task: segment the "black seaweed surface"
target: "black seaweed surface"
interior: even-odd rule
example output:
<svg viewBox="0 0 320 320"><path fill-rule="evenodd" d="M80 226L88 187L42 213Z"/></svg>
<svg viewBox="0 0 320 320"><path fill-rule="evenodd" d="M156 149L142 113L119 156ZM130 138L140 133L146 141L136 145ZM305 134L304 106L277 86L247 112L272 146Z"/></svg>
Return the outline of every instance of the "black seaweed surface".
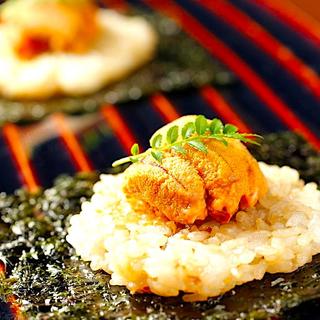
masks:
<svg viewBox="0 0 320 320"><path fill-rule="evenodd" d="M281 166L286 165L295 168L299 171L301 178L307 182L317 182L320 186L320 160L319 153L299 135L288 132L284 132L280 133L274 133L266 135L263 140L261 146L249 145L249 149L256 159L272 164L276 164Z"/></svg>
<svg viewBox="0 0 320 320"><path fill-rule="evenodd" d="M53 187L33 196L22 190L18 191L13 195L1 194L0 199L0 258L6 263L7 279L0 282L0 296L4 301L12 295L16 296L27 319L175 319L205 319L209 320L220 319L274 319L299 320L318 319L320 310L320 255L316 256L311 263L290 274L266 275L262 281L254 281L238 287L222 296L198 303L183 303L181 297L165 298L152 295L130 295L124 287L110 287L108 274L91 271L87 264L74 256L74 251L65 241L66 229L70 216L79 212L81 202L91 197L92 187L97 178L96 174L73 177L64 176L58 179ZM258 159L281 164L288 164L301 170L308 180L319 180L319 170L305 167L304 163L319 156L301 138L291 133L267 135L261 149L251 148ZM14 319L9 316L4 304L0 305L1 319ZM281 146L282 151L274 147L275 140Z"/></svg>
<svg viewBox="0 0 320 320"><path fill-rule="evenodd" d="M8 121L12 122L36 120L41 118L50 113L57 111L74 114L78 113L95 111L99 106L111 103L120 103L138 99L158 91L167 92L174 90L179 90L191 87L200 87L209 83L214 83L217 85L225 85L234 82L233 76L215 60L201 47L193 40L186 35L173 21L165 17L155 13L147 13L141 10L134 10L132 13L145 16L150 21L157 31L159 35L159 41L157 54L154 60L134 73L126 79L120 82L105 88L98 92L86 96L72 97L58 97L47 100L35 101L15 101L6 99L0 97L0 124Z"/></svg>

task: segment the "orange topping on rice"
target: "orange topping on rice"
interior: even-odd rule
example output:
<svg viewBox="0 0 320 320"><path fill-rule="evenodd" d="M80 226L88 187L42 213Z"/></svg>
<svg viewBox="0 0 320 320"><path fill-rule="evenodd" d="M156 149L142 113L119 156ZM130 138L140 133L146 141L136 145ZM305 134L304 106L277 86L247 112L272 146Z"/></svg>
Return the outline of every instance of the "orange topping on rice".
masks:
<svg viewBox="0 0 320 320"><path fill-rule="evenodd" d="M88 0L76 1L43 1L21 0L16 3L10 4L4 7L1 13L1 19L2 23L12 26L15 33L15 49L18 56L23 59L30 59L40 54L47 52L69 52L80 53L86 51L97 37L98 31L96 16L98 9L94 3Z"/></svg>
<svg viewBox="0 0 320 320"><path fill-rule="evenodd" d="M206 152L198 150L187 144L184 147L184 153L172 149L163 151L161 163L148 154L140 161L133 163L125 172L124 192L134 206L136 202L145 204L147 210L175 222L185 224L191 224L198 220L205 220L208 216L222 223L227 223L237 211L254 206L257 202L267 191L267 183L256 161L242 143L238 139L225 138L227 145L215 139L203 139L201 143L205 144ZM160 129L156 134L161 134L165 137L169 128L176 124L180 127L185 123L194 120L194 116L183 117Z"/></svg>

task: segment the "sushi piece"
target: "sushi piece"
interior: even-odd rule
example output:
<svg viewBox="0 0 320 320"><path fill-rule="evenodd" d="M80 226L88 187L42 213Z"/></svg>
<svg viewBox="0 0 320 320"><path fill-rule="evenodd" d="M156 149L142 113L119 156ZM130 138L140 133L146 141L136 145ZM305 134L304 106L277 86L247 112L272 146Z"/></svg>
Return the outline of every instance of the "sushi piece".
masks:
<svg viewBox="0 0 320 320"><path fill-rule="evenodd" d="M94 194L90 201L84 202L81 213L72 217L67 239L84 261L89 261L92 270L103 270L112 275L110 284L126 286L132 293L151 292L161 296L176 296L183 292L185 301L198 301L221 295L237 286L256 279L260 281L266 273L292 272L312 260L313 256L320 253L320 193L315 183L305 184L299 177L299 173L292 168L274 166L255 162L240 141L250 142L250 135L240 134L234 126L222 124L218 119L208 120L202 116L183 118L160 130L151 138L150 149L141 154L137 145L132 147L132 156L117 161L115 165L130 161L134 163L123 173L118 175L103 175L93 188ZM225 184L225 193L213 193L221 189L221 184L212 183L205 186L212 176L225 179L236 173L240 178L235 180L235 192L230 194L230 183ZM221 219L214 206L215 199L225 203L227 219ZM229 162L234 172L214 166L220 162ZM179 182L186 183L188 190L183 190ZM227 206L231 202L234 206L234 212ZM224 154L219 160L214 154ZM181 211L186 209L190 209L187 214ZM148 161L154 163L149 167ZM230 148L228 152L223 148Z"/></svg>
<svg viewBox="0 0 320 320"><path fill-rule="evenodd" d="M111 10L99 9L92 0L77 1L73 0L64 1L52 0L11 0L2 5L0 13L0 92L2 96L12 99L45 99L60 94L74 96L92 93L111 83L126 77L133 71L150 60L154 54L157 42L157 36L153 29L146 20L140 17L127 17Z"/></svg>
<svg viewBox="0 0 320 320"><path fill-rule="evenodd" d="M211 298L207 301L192 303L183 303L180 297L172 298L161 297L150 294L140 294L132 295L123 287L109 286L109 275L101 271L92 271L84 261L74 255L74 250L65 240L66 231L69 225L69 217L80 211L80 203L90 200L97 177L82 174L75 177L64 176L58 179L52 188L44 190L36 194L21 190L12 195L0 194L0 260L7 262L7 279L2 278L0 283L1 299L10 302L10 296L14 295L25 318L53 318L58 320L83 318L98 319L102 317L106 319L115 319L120 317L133 318L169 318L180 319L193 318L200 319L204 317L231 320L237 318L260 319L278 318L285 319L316 319L319 312L319 305L316 298L319 291L319 265L320 255L313 258L312 262L292 273L267 275L261 280L248 283L237 287L229 293L217 298ZM269 161L278 161L277 165L288 165L292 162L287 156L287 152L294 152L295 162L291 165L296 169L309 163L308 159L319 156L302 138L293 133L276 133L265 136L260 149L270 148ZM318 170L309 166L308 177L310 181L317 180ZM1 304L2 318L12 318L6 305ZM266 154L262 153L258 159L267 158ZM275 142L283 147L274 148ZM288 145L292 146L287 150Z"/></svg>
<svg viewBox="0 0 320 320"><path fill-rule="evenodd" d="M172 20L158 13L153 12L130 5L129 15L117 15L129 21L142 20L152 28L157 37L155 55L149 62L135 70L125 77L109 85L107 84L97 91L82 95L59 94L48 98L22 98L6 97L0 92L0 124L7 122L33 121L38 120L53 112L61 112L72 114L92 112L98 109L103 105L123 103L145 97L160 91L169 92L194 87L198 88L210 83L219 86L228 86L235 81L233 75L218 62L211 57L209 53L190 37ZM74 56L79 58L83 53L74 54L70 52L67 54L70 59ZM36 59L29 59L24 62L32 62ZM112 12L110 9L102 12ZM0 23L0 29L5 25ZM56 55L65 53L55 52ZM44 53L38 57L48 55ZM177 48L176 43L181 44ZM0 8L4 8L4 3Z"/></svg>
<svg viewBox="0 0 320 320"><path fill-rule="evenodd" d="M217 140L204 140L208 149L206 153L196 149L191 145L186 145L184 154L172 148L165 151L161 164L149 154L143 160L133 164L126 170L124 192L135 203L139 200L143 201L149 209L159 215L164 215L170 220L185 224L191 224L198 220L203 220L209 215L221 223L229 222L234 213L242 209L254 206L257 202L267 191L267 185L265 179L260 170L257 162L239 140L226 138L227 146ZM196 116L184 116L156 131L155 136L160 134L166 136L169 129L177 125L182 127L195 121Z"/></svg>

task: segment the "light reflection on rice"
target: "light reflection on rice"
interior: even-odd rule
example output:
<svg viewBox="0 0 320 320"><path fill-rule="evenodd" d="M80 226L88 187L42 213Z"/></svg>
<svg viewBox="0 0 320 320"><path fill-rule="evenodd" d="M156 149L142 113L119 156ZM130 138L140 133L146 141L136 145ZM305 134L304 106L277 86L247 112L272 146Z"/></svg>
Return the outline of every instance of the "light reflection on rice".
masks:
<svg viewBox="0 0 320 320"><path fill-rule="evenodd" d="M320 252L320 194L315 183L303 184L297 171L288 167L281 168L260 163L260 168L268 180L269 192L256 207L237 213L235 220L225 225L220 225L212 221L208 221L180 229L172 222L147 214L133 212L121 190L123 176L102 175L100 180L94 187L95 193L90 202L83 203L82 212L71 219L71 226L67 240L75 247L77 253L86 261L90 261L93 270L103 269L112 275L111 285L126 285L132 293L149 289L154 293L164 296L175 296L181 291L185 292L184 300L203 300L210 296L216 296L229 290L236 286L255 279L261 279L266 272L291 272L311 260L312 256Z"/></svg>

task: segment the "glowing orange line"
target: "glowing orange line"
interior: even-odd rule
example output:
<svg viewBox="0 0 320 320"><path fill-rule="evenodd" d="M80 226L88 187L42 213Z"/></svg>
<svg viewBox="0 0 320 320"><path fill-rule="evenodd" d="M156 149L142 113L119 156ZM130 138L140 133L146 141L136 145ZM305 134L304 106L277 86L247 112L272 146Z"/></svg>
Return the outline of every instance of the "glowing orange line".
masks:
<svg viewBox="0 0 320 320"><path fill-rule="evenodd" d="M58 129L62 139L76 166L79 171L85 172L89 172L93 170L92 166L89 160L86 156L81 146L76 137L67 123L65 116L62 114L54 114L52 117Z"/></svg>
<svg viewBox="0 0 320 320"><path fill-rule="evenodd" d="M101 110L103 116L105 120L110 126L115 133L121 144L124 150L129 154L131 153L131 148L134 143L136 143L136 139L134 135L130 129L122 118L116 107L112 105L107 105L109 106L104 106Z"/></svg>
<svg viewBox="0 0 320 320"><path fill-rule="evenodd" d="M159 93L152 96L151 96L150 100L153 107L159 112L163 119L167 122L171 122L180 117L179 113L176 110L172 103L163 95Z"/></svg>
<svg viewBox="0 0 320 320"><path fill-rule="evenodd" d="M15 295L8 295L7 299L6 299L11 311L12 315L14 315L15 319L18 320L23 320L26 318L22 315L21 311L20 306L15 297L13 296ZM5 276L5 267L4 263L0 260L0 277L1 275Z"/></svg>
<svg viewBox="0 0 320 320"><path fill-rule="evenodd" d="M10 295L9 297L8 295L7 301L10 305L10 309L14 316L14 319L19 320L24 320L25 318L22 314L20 306L20 304L19 304L14 296L15 295Z"/></svg>
<svg viewBox="0 0 320 320"><path fill-rule="evenodd" d="M307 127L283 100L278 97L263 79L232 50L206 28L195 18L186 11L180 6L171 1L165 0L160 1L152 0L142 0L148 5L154 9L158 10L170 16L182 26L185 31L196 40L214 56L221 61L239 77L272 111L285 124L291 129L303 135L318 150L320 150L320 140L315 133Z"/></svg>
<svg viewBox="0 0 320 320"><path fill-rule="evenodd" d="M18 127L13 124L8 124L3 127L3 135L7 142L10 151L16 164L25 185L29 190L31 192L37 192L39 189L39 185L36 178L35 174L34 174L26 152L21 141L20 135Z"/></svg>
<svg viewBox="0 0 320 320"><path fill-rule="evenodd" d="M221 18L228 23L235 29L243 34L247 37L254 43L282 65L287 70L291 73L318 98L320 97L320 79L314 70L308 66L301 60L288 48L271 35L269 32L243 12L224 0L216 0L212 2L209 2L205 0L199 0L199 3L213 13Z"/></svg>
<svg viewBox="0 0 320 320"><path fill-rule="evenodd" d="M30 192L37 192L39 189L39 185L33 171L26 152L21 141L20 134L18 127L13 124L6 124L3 128L3 135L6 141L13 158L26 187L27 187ZM22 314L19 304L14 296L15 295L8 295L7 299L10 309L15 319L20 320L24 320L25 318ZM5 267L3 263L0 263L0 273L5 276Z"/></svg>
<svg viewBox="0 0 320 320"><path fill-rule="evenodd" d="M258 4L263 6L295 30L302 34L309 39L311 39L316 45L320 46L320 25L318 21L307 13L306 11L302 11L301 8L294 4L293 2L285 0L277 1L279 0L253 0Z"/></svg>
<svg viewBox="0 0 320 320"><path fill-rule="evenodd" d="M128 10L128 4L123 0L105 0L103 1L106 6L112 9L118 10L124 12Z"/></svg>
<svg viewBox="0 0 320 320"><path fill-rule="evenodd" d="M201 95L217 114L226 122L234 124L238 127L240 132L244 132L248 133L252 132L248 125L236 114L232 108L218 92L213 88L209 86L204 86L200 91Z"/></svg>

